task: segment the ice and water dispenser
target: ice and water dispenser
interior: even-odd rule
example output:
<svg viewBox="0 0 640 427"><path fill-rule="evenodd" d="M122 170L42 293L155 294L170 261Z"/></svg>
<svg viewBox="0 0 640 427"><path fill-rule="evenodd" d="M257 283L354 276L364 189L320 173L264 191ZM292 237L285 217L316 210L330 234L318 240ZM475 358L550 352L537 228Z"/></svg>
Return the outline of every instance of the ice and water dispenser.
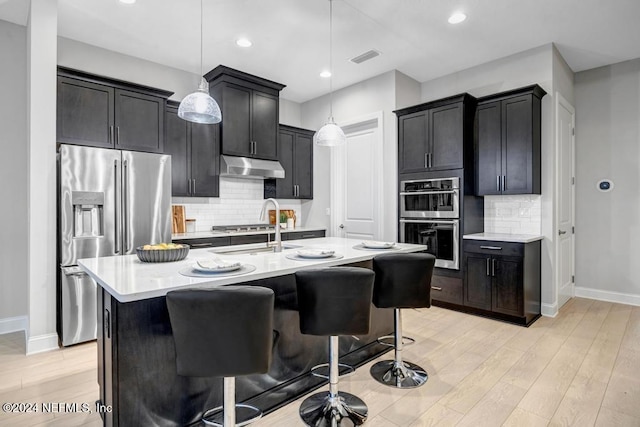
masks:
<svg viewBox="0 0 640 427"><path fill-rule="evenodd" d="M101 237L104 233L103 209L104 207L104 192L72 191L72 199L74 222L74 238L80 238Z"/></svg>

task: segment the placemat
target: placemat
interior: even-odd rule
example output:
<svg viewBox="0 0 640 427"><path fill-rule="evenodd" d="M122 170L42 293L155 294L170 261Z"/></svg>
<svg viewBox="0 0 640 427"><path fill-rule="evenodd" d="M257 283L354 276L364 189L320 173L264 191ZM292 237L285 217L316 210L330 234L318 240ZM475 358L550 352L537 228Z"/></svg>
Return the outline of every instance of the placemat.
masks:
<svg viewBox="0 0 640 427"><path fill-rule="evenodd" d="M335 254L328 257L321 258L317 258L303 257L296 254L288 254L287 253L286 258L293 260L300 261L320 261L333 260L340 259L344 257L344 255L340 254Z"/></svg>
<svg viewBox="0 0 640 427"><path fill-rule="evenodd" d="M366 247L362 244L358 244L353 246L353 249L359 250L370 251L387 251L395 249L399 249L397 245L387 248L372 248Z"/></svg>
<svg viewBox="0 0 640 427"><path fill-rule="evenodd" d="M249 264L244 264L237 270L225 272L213 272L209 273L201 272L190 267L184 268L178 271L182 275L190 277L205 278L216 278L233 276L245 274L252 272L256 270L256 266Z"/></svg>

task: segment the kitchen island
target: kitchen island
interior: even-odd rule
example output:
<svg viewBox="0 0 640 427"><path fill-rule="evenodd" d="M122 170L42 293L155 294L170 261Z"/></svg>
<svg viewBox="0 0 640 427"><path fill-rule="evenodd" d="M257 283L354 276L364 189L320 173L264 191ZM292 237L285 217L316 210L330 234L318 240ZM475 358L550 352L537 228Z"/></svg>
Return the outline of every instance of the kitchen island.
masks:
<svg viewBox="0 0 640 427"><path fill-rule="evenodd" d="M323 379L310 375L310 368L328 360L327 338L300 334L294 274L299 269L347 265L371 268L371 259L380 253L424 251L425 246L398 243L391 249L374 250L359 248L360 240L337 238L319 238L285 242L285 249L280 253L262 252L264 245L253 245L191 250L187 258L178 262L154 264L140 262L135 255L84 259L78 263L100 286L98 294L98 375L101 405L110 405L112 411L103 413L106 426L151 425L165 425L172 426L196 424L205 410L222 404L222 378L190 378L177 376L175 364L175 351L165 296L170 290L200 286L221 286L240 283L271 288L275 294L273 352L271 369L267 374L238 377L236 389L237 401L252 404L267 413L326 383ZM340 361L357 367L390 349L375 342L377 337L393 332L393 310L372 308L370 334L357 337L340 337ZM199 260L205 260L213 257L237 260L256 269L241 275L223 275L204 278L181 275ZM333 250L336 256L323 259L289 259L300 247ZM251 319L246 319L246 326L251 328Z"/></svg>

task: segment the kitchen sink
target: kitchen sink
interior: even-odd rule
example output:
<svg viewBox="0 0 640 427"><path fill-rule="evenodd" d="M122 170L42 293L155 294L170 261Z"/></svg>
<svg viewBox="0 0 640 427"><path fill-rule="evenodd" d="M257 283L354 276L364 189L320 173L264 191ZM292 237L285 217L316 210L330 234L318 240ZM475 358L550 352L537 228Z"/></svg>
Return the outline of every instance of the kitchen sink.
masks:
<svg viewBox="0 0 640 427"><path fill-rule="evenodd" d="M211 252L218 254L224 254L235 255L248 254L271 253L275 250L273 247L260 246L258 247L248 248L246 247L218 249L212 249ZM283 244L281 249L285 250L294 249L304 247L301 245L287 244Z"/></svg>

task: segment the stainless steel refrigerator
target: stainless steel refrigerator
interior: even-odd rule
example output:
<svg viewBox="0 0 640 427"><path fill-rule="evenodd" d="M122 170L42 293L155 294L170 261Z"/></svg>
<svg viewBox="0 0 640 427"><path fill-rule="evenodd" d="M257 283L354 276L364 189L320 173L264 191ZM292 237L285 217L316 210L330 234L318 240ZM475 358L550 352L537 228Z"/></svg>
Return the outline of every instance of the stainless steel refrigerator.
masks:
<svg viewBox="0 0 640 427"><path fill-rule="evenodd" d="M124 255L135 253L137 246L149 243L171 242L171 166L170 155L165 155L67 145L60 145L58 157L58 255L60 266L58 277L58 334L63 347L96 338L97 321L96 304L96 283L77 266L77 260L83 258Z"/></svg>

